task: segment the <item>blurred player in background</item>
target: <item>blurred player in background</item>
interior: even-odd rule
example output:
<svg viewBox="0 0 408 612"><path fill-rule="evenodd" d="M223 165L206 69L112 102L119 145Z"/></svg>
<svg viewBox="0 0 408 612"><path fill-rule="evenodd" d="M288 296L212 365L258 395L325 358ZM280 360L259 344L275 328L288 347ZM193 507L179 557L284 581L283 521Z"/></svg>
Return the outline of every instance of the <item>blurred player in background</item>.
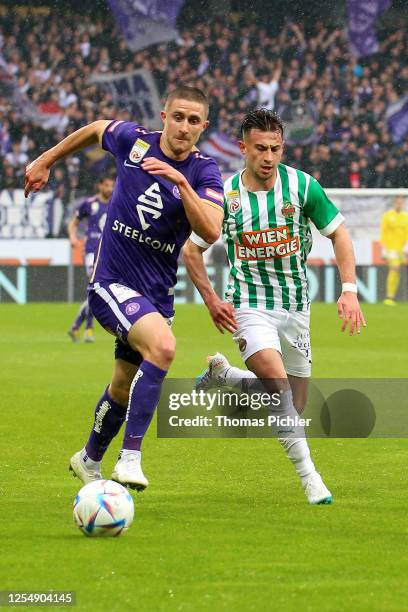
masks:
<svg viewBox="0 0 408 612"><path fill-rule="evenodd" d="M219 237L223 215L223 188L219 168L211 158L202 156L194 146L208 125L208 101L202 91L194 87L180 86L169 94L162 114L163 132L149 131L133 122L100 120L83 127L43 154L27 167L25 194L41 189L47 182L52 164L64 156L96 143L115 157L117 164L117 181L108 209L106 222L99 245L88 295L91 309L101 325L116 337L114 370L112 379L96 406L94 423L86 446L71 458L70 467L84 483L101 478L101 461L108 446L127 418L122 449L111 478L132 488L143 489L149 484L141 468L141 445L156 408L164 379L175 355L175 339L170 327L174 311L173 305L179 254L184 243L192 230L208 243L215 242Z"/></svg>
<svg viewBox="0 0 408 612"><path fill-rule="evenodd" d="M381 222L381 232L380 241L383 251L383 256L387 261L389 269L386 282L386 297L384 304L390 306L396 305L395 298L400 283L401 271L401 266L406 260L408 256L408 212L404 211L404 197L400 195L394 198L393 207L384 213Z"/></svg>
<svg viewBox="0 0 408 612"><path fill-rule="evenodd" d="M77 232L78 227L82 221L86 221L86 231L84 249L84 257L87 276L89 280L92 274L94 262L94 255L100 239L106 219L107 206L112 194L114 186L114 180L108 177L104 177L99 181L96 195L89 197L82 202L76 211L74 216L70 221L68 225L68 233L71 245L74 249L79 243ZM86 321L84 337L84 341L89 343L94 342L93 327L93 315L88 303L88 297L81 306L77 317L68 332L68 334L74 342L79 342L79 330L84 321Z"/></svg>
<svg viewBox="0 0 408 612"><path fill-rule="evenodd" d="M339 316L343 319L342 332L350 324L349 334L360 333L360 326L365 324L357 296L353 247L341 215L317 181L306 173L281 163L284 145L282 123L274 113L265 108L248 113L243 122L240 149L245 158L245 169L228 179L224 186L225 197L223 239L230 265L230 283L227 290L228 303L223 302L213 290L203 263L203 251L210 246L193 232L184 249L184 257L188 272L201 294L218 329L232 331L236 320L238 327L233 337L249 372L231 366L220 353L209 359L209 367L199 380L197 387L202 390L218 384L231 384L241 386L241 390L262 383L269 390L280 392L280 407L271 409L272 414L293 419L304 410L307 402L308 382L311 373L310 308L305 264L312 242L308 218L312 220L321 233L332 241L342 284L342 293L337 303ZM274 432L295 468L309 502L313 504L330 504L333 498L313 464L303 426L276 426Z"/></svg>

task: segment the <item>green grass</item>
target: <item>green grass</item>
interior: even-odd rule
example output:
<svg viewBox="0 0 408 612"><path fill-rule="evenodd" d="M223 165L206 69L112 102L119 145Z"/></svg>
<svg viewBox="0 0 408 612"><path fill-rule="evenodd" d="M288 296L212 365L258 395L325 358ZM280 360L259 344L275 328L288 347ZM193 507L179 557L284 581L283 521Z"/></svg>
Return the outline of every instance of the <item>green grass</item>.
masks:
<svg viewBox="0 0 408 612"><path fill-rule="evenodd" d="M90 539L83 537L72 522L71 503L80 483L67 473L67 459L86 441L95 404L112 371L112 339L98 328L95 345L72 345L65 334L77 306L36 304L26 306L0 305L0 340L2 399L0 474L0 590L76 590L78 610L130 611L253 610L400 610L406 608L408 567L407 530L406 440L395 439L312 439L310 443L315 460L336 497L333 507L308 507L293 470L274 440L260 439L157 440L154 425L144 444L144 467L152 484L146 492L135 496L136 520L126 537L116 539ZM379 305L364 307L369 326L358 339L341 335L335 307L317 304L313 309L314 377L406 377L408 305L387 309ZM202 306L179 306L174 327L179 344L171 375L191 378L203 368L205 354L219 349L237 365L241 362L230 337L218 335ZM104 460L107 472L112 468L120 442L118 438Z"/></svg>

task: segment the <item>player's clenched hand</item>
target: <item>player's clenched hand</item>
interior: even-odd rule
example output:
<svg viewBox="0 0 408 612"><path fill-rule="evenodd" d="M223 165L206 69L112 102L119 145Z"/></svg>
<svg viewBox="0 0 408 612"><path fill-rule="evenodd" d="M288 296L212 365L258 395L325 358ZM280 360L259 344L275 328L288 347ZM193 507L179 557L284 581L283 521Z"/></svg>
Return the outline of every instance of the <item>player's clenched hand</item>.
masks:
<svg viewBox="0 0 408 612"><path fill-rule="evenodd" d="M25 176L24 196L27 198L30 192L36 192L40 190L47 182L50 174L50 169L41 156L40 156L26 167Z"/></svg>
<svg viewBox="0 0 408 612"><path fill-rule="evenodd" d="M157 175L165 178L176 185L178 185L185 181L184 175L167 163L158 159L154 157L149 157L144 159L141 165L142 169L148 172L153 175Z"/></svg>
<svg viewBox="0 0 408 612"><path fill-rule="evenodd" d="M222 333L224 333L224 329L232 333L237 330L237 324L234 315L234 310L233 305L223 301L218 296L207 303L207 306L213 321L218 330Z"/></svg>
<svg viewBox="0 0 408 612"><path fill-rule="evenodd" d="M337 302L338 312L339 317L343 320L341 331L344 332L349 325L349 335L352 336L355 331L360 335L361 326L365 327L366 323L356 294L351 292L343 292Z"/></svg>

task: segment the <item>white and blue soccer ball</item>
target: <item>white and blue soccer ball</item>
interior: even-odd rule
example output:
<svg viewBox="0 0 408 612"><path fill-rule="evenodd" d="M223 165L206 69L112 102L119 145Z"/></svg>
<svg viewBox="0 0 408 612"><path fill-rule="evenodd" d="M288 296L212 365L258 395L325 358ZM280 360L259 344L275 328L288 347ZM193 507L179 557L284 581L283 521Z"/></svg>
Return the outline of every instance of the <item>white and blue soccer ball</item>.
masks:
<svg viewBox="0 0 408 612"><path fill-rule="evenodd" d="M75 498L73 506L73 514L74 520L82 532L88 536L117 536L127 531L133 521L134 515L134 505L132 497L128 491L120 484L110 480L97 480L86 485L80 490Z"/></svg>

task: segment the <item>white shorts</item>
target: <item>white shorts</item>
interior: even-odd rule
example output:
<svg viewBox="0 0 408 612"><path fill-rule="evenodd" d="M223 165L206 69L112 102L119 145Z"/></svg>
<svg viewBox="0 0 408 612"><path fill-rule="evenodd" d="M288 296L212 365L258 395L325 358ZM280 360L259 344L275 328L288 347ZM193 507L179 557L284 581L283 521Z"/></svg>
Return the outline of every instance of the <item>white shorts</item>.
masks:
<svg viewBox="0 0 408 612"><path fill-rule="evenodd" d="M90 252L85 254L85 265L86 271L88 278L91 278L93 270L94 260L94 253Z"/></svg>
<svg viewBox="0 0 408 612"><path fill-rule="evenodd" d="M281 353L285 369L288 374L299 377L309 377L311 373L311 366L312 362L310 340L310 310L289 312L285 310L270 310L247 308L240 308L235 310L235 317L239 329L234 333L233 338L239 348L244 361L260 350L272 348Z"/></svg>

